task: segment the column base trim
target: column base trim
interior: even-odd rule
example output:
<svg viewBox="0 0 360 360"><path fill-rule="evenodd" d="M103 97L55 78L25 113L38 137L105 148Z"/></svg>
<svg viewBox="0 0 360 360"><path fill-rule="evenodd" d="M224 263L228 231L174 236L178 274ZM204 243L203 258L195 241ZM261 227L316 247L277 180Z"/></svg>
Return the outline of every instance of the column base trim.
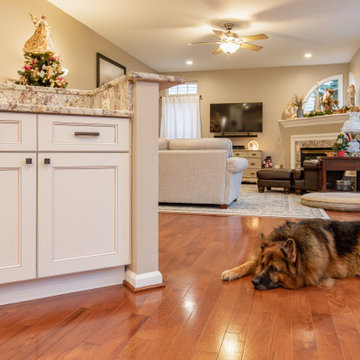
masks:
<svg viewBox="0 0 360 360"><path fill-rule="evenodd" d="M162 275L159 271L149 272L150 273L137 274L128 268L125 273L125 280L123 281L123 285L132 292L136 292L143 291L156 288L164 287L165 285L162 279Z"/></svg>

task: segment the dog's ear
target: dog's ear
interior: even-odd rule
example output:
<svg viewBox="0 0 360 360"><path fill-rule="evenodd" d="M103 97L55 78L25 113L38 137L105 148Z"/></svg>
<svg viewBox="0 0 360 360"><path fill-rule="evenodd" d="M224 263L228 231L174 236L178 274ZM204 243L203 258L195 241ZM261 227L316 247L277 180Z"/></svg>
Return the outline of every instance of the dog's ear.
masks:
<svg viewBox="0 0 360 360"><path fill-rule="evenodd" d="M265 235L261 232L260 234L261 242L261 250L264 250L267 245L268 245L267 240Z"/></svg>
<svg viewBox="0 0 360 360"><path fill-rule="evenodd" d="M286 242L283 246L282 249L285 254L289 260L293 263L296 261L297 252L296 251L296 244L293 238L288 238Z"/></svg>

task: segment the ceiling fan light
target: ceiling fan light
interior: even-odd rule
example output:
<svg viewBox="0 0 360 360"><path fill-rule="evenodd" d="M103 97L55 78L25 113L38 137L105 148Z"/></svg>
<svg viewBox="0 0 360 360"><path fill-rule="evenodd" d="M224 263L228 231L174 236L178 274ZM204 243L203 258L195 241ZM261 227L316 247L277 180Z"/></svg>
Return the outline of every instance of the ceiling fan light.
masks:
<svg viewBox="0 0 360 360"><path fill-rule="evenodd" d="M220 47L223 52L227 54L232 54L238 50L240 46L238 46L240 45L235 43L229 42L228 43L224 43L220 44Z"/></svg>

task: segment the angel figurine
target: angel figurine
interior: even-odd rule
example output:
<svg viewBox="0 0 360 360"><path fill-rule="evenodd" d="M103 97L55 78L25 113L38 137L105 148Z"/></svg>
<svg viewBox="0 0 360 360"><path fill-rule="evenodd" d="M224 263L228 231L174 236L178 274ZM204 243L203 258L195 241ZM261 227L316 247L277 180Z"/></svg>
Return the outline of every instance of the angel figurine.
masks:
<svg viewBox="0 0 360 360"><path fill-rule="evenodd" d="M353 84L349 86L347 90L347 106L348 108L352 108L355 107L355 100L356 90L354 85Z"/></svg>
<svg viewBox="0 0 360 360"><path fill-rule="evenodd" d="M36 29L32 37L26 41L25 45L23 49L25 53L38 54L43 54L49 52L52 56L55 52L54 43L50 31L50 27L47 22L45 16L42 16L40 19L32 14L29 14Z"/></svg>

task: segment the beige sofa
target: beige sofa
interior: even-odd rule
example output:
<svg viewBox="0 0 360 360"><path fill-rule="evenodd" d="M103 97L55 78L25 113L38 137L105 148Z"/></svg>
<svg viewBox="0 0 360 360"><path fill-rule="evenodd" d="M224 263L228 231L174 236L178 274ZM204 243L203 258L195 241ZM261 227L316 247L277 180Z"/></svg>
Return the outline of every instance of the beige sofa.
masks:
<svg viewBox="0 0 360 360"><path fill-rule="evenodd" d="M242 173L248 166L247 160L242 158L232 157L232 142L228 139L215 139L211 138L197 139L183 139L169 140L163 138L159 140L159 203L166 203L217 204L224 208L238 197L240 192Z"/></svg>

